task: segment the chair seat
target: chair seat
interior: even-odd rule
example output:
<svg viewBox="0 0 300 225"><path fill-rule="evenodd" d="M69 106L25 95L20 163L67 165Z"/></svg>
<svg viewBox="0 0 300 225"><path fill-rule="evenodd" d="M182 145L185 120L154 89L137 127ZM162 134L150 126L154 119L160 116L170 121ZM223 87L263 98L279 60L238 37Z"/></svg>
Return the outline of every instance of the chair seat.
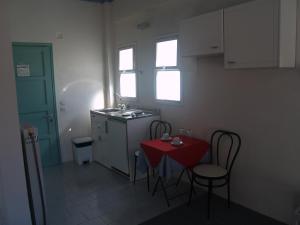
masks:
<svg viewBox="0 0 300 225"><path fill-rule="evenodd" d="M140 155L141 151L140 150L137 150L137 152L136 150L134 154L136 154L134 155L138 157Z"/></svg>
<svg viewBox="0 0 300 225"><path fill-rule="evenodd" d="M219 166L210 164L202 164L193 168L193 172L197 175L202 177L213 178L219 178L223 177L227 175L227 170Z"/></svg>

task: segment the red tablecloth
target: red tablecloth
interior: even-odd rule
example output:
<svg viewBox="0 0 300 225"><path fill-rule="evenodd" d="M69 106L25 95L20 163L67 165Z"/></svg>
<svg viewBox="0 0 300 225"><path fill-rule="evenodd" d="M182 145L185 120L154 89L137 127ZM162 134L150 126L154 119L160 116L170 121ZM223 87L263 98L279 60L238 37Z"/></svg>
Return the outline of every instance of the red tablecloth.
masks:
<svg viewBox="0 0 300 225"><path fill-rule="evenodd" d="M181 140L183 141L183 145L178 146L174 146L169 142L165 142L158 139L154 140L149 140L141 142L141 147L142 147L149 162L154 169L160 163L161 159L164 155L168 155L170 157L175 160L183 166L187 168L195 166L203 157L209 149L209 144L205 141L198 139L185 136L180 136Z"/></svg>

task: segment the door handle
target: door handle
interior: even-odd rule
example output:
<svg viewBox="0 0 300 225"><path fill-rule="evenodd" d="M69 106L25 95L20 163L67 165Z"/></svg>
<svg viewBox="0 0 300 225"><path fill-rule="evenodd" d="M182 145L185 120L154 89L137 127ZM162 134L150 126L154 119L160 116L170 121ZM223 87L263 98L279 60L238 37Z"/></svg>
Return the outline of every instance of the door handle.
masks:
<svg viewBox="0 0 300 225"><path fill-rule="evenodd" d="M53 116L54 115L50 114L43 117L43 118L49 121L49 122L53 122L54 120Z"/></svg>
<svg viewBox="0 0 300 225"><path fill-rule="evenodd" d="M54 120L54 118L53 114L49 114L48 116L48 120L51 124Z"/></svg>

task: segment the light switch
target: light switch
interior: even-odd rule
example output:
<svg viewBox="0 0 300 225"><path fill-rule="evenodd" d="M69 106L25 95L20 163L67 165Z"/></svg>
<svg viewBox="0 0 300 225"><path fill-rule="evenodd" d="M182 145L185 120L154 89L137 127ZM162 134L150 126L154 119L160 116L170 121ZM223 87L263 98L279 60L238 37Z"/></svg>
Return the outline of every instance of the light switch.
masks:
<svg viewBox="0 0 300 225"><path fill-rule="evenodd" d="M57 32L56 35L56 39L63 39L64 37L62 32Z"/></svg>

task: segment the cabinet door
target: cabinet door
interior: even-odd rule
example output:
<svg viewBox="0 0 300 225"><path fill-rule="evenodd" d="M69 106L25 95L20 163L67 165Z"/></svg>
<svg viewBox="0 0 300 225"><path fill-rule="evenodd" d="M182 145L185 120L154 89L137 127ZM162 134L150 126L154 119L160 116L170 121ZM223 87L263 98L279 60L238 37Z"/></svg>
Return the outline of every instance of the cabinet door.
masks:
<svg viewBox="0 0 300 225"><path fill-rule="evenodd" d="M106 117L101 115L93 114L92 113L91 117L92 137L94 141L93 144L93 159L107 167L110 167L110 161L108 143L107 121Z"/></svg>
<svg viewBox="0 0 300 225"><path fill-rule="evenodd" d="M217 11L205 14L189 19L182 21L180 27L180 50L182 56L187 56L206 55L223 53L223 10Z"/></svg>
<svg viewBox="0 0 300 225"><path fill-rule="evenodd" d="M112 167L123 172L124 173L129 174L128 160L127 143L127 128L126 123L120 121L114 120L108 120L108 134L109 138L108 142L109 150L109 156L111 160L111 167Z"/></svg>
<svg viewBox="0 0 300 225"><path fill-rule="evenodd" d="M277 54L278 46L278 18L279 0L258 0L224 9L224 26L225 56L225 68L238 68L271 67L275 67L278 63L278 52Z"/></svg>
<svg viewBox="0 0 300 225"><path fill-rule="evenodd" d="M134 169L134 156L136 151L138 150L142 150L140 145L142 141L151 139L150 138L150 128L149 130L150 125L153 120L160 120L160 116L156 115L155 116L153 115L154 116L131 120L127 121L127 127L128 151L129 165L130 177L131 181L133 181ZM136 179L140 179L145 177L146 174L141 174L137 169Z"/></svg>

